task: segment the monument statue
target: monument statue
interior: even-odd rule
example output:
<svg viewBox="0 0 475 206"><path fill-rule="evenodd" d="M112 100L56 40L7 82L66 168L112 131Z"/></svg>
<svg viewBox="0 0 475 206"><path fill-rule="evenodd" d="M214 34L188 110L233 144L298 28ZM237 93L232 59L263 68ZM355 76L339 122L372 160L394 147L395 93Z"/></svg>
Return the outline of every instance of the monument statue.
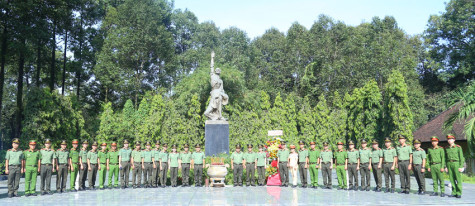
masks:
<svg viewBox="0 0 475 206"><path fill-rule="evenodd" d="M210 69L211 67L210 78L211 89L210 96L211 96L210 101L204 114L210 120L222 120L226 121L226 120L222 115L222 107L223 105L227 105L228 101L228 95L226 95L224 90L223 87L223 82L220 76L221 71L220 68L216 68L216 71L214 68L214 57L215 55L214 50L211 54L211 62Z"/></svg>

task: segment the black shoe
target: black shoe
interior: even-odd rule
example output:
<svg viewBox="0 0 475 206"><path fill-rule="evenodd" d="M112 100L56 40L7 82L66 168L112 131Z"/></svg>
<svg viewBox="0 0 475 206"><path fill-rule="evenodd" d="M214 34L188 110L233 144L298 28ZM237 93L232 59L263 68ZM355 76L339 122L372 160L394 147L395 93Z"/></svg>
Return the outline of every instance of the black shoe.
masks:
<svg viewBox="0 0 475 206"><path fill-rule="evenodd" d="M163 185L160 187L164 188L167 186Z"/></svg>
<svg viewBox="0 0 475 206"><path fill-rule="evenodd" d="M456 195L446 195L449 197L456 197Z"/></svg>
<svg viewBox="0 0 475 206"><path fill-rule="evenodd" d="M295 185L290 186L293 188L294 188L298 187Z"/></svg>
<svg viewBox="0 0 475 206"><path fill-rule="evenodd" d="M381 192L383 190L379 189L376 189L376 192Z"/></svg>
<svg viewBox="0 0 475 206"><path fill-rule="evenodd" d="M340 187L336 190L341 190L344 189Z"/></svg>
<svg viewBox="0 0 475 206"><path fill-rule="evenodd" d="M29 194L25 194L25 197L29 197L31 195Z"/></svg>
<svg viewBox="0 0 475 206"><path fill-rule="evenodd" d="M125 186L121 186L121 189L125 189Z"/></svg>
<svg viewBox="0 0 475 206"><path fill-rule="evenodd" d="M445 197L445 193L441 193L440 197Z"/></svg>
<svg viewBox="0 0 475 206"><path fill-rule="evenodd" d="M70 191L75 192L76 192L78 191L74 188Z"/></svg>
<svg viewBox="0 0 475 206"><path fill-rule="evenodd" d="M456 195L456 198L461 198L461 195Z"/></svg>
<svg viewBox="0 0 475 206"><path fill-rule="evenodd" d="M433 192L430 196L438 196L438 193L437 192Z"/></svg>
<svg viewBox="0 0 475 206"><path fill-rule="evenodd" d="M395 189L391 189L391 193L394 193L395 191Z"/></svg>
<svg viewBox="0 0 475 206"><path fill-rule="evenodd" d="M131 187L134 189L136 189L136 186Z"/></svg>
<svg viewBox="0 0 475 206"><path fill-rule="evenodd" d="M49 195L53 195L53 192L50 191L46 193Z"/></svg>
<svg viewBox="0 0 475 206"><path fill-rule="evenodd" d="M254 184L250 186L254 187L257 185Z"/></svg>
<svg viewBox="0 0 475 206"><path fill-rule="evenodd" d="M11 198L15 195L12 194L8 194L8 197Z"/></svg>
<svg viewBox="0 0 475 206"><path fill-rule="evenodd" d="M420 195L424 195L425 193L426 192L422 191L418 194Z"/></svg>
<svg viewBox="0 0 475 206"><path fill-rule="evenodd" d="M404 194L407 193L403 190L399 191L401 192L397 192L400 194Z"/></svg>
<svg viewBox="0 0 475 206"><path fill-rule="evenodd" d="M241 187L244 185L242 183L238 185Z"/></svg>
<svg viewBox="0 0 475 206"><path fill-rule="evenodd" d="M41 192L41 195L46 195L48 193L44 192Z"/></svg>
<svg viewBox="0 0 475 206"><path fill-rule="evenodd" d="M37 194L36 193L32 193L32 194L29 195L31 196L37 196Z"/></svg>
<svg viewBox="0 0 475 206"><path fill-rule="evenodd" d="M410 191L408 190L404 193L406 194L410 194Z"/></svg>
<svg viewBox="0 0 475 206"><path fill-rule="evenodd" d="M246 187L249 187L251 185L247 184L246 183Z"/></svg>

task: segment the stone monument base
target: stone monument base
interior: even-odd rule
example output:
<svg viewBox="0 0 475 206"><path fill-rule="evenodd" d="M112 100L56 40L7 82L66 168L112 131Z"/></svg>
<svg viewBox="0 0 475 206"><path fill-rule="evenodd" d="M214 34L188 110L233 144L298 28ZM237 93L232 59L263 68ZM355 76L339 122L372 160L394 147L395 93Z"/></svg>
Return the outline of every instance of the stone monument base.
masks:
<svg viewBox="0 0 475 206"><path fill-rule="evenodd" d="M229 154L229 122L222 120L207 120L205 123L205 156L216 156L223 153Z"/></svg>

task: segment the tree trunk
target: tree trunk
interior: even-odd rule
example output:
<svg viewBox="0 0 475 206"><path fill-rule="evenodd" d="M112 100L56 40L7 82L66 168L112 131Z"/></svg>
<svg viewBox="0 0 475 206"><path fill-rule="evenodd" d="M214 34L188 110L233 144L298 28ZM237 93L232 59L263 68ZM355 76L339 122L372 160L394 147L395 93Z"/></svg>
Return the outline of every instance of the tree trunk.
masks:
<svg viewBox="0 0 475 206"><path fill-rule="evenodd" d="M67 55L67 47L68 33L69 32L65 31L64 48L64 54L63 59L64 57L63 67L62 84L62 95L64 96L65 87L66 71Z"/></svg>
<svg viewBox="0 0 475 206"><path fill-rule="evenodd" d="M2 125L2 112L3 104L2 106L3 100L3 91L4 85L5 69L5 65L6 61L5 58L7 50L7 31L6 24L3 29L1 50L1 58L0 56L1 61L0 78L0 125Z"/></svg>
<svg viewBox="0 0 475 206"><path fill-rule="evenodd" d="M51 60L50 76L50 80L49 85L51 92L53 92L55 88L55 55L56 43L55 39L56 31L56 19L54 19L53 22L53 36L52 43Z"/></svg>
<svg viewBox="0 0 475 206"><path fill-rule="evenodd" d="M37 52L37 65L35 77L35 83L36 87L39 87L40 85L40 80L41 64L41 49L42 43L41 39L38 39Z"/></svg>
<svg viewBox="0 0 475 206"><path fill-rule="evenodd" d="M17 86L17 111L16 120L17 124L16 133L15 135L18 139L21 135L22 125L22 120L23 104L22 100L23 92L23 83L24 67L24 63L25 41L24 36L21 42L22 44L20 49L19 58Z"/></svg>

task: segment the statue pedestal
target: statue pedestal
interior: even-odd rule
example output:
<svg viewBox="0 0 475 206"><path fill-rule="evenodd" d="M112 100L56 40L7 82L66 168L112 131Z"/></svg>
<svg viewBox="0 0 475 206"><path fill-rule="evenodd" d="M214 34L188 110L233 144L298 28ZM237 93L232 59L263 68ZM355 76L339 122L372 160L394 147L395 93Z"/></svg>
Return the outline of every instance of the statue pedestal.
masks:
<svg viewBox="0 0 475 206"><path fill-rule="evenodd" d="M216 156L222 153L226 153L229 154L229 124L227 121L219 120L207 120L205 123L205 156L211 156L215 155Z"/></svg>

